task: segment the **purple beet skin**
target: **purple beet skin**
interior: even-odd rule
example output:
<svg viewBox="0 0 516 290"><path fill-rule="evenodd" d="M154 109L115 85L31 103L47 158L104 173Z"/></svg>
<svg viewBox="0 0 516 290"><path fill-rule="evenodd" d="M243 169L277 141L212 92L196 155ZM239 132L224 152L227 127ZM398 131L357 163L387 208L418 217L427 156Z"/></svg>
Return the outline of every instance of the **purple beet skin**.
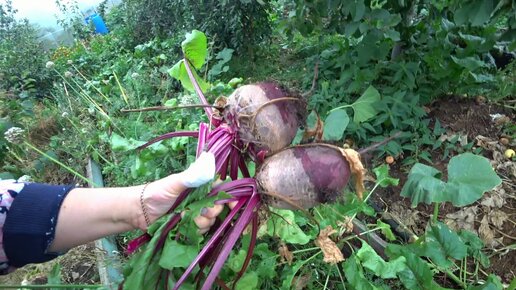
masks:
<svg viewBox="0 0 516 290"><path fill-rule="evenodd" d="M266 159L257 172L256 177L262 194L269 193L282 196L288 199L302 208L310 208L321 203L330 202L334 201L342 192L349 180L350 176L350 167L348 161L342 156L341 152L333 148L322 145L310 146L295 147L284 150ZM281 208L294 209L295 207L288 203L276 198L269 198L269 204L274 207Z"/></svg>

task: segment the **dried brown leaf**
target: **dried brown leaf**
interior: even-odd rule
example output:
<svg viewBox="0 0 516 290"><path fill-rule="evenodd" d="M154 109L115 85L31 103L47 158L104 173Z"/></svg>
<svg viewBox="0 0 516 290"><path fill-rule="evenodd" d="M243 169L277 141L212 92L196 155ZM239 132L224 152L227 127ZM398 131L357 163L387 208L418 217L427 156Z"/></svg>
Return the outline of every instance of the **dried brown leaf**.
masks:
<svg viewBox="0 0 516 290"><path fill-rule="evenodd" d="M503 186L499 186L494 189L491 192L489 196L486 195L481 202L481 205L491 208L501 208L505 203L506 205L506 201L504 197L505 193L505 190L501 187Z"/></svg>
<svg viewBox="0 0 516 290"><path fill-rule="evenodd" d="M452 213L446 215L445 223L453 229L456 230L465 229L471 231L475 231L474 227L474 223L477 216L478 206L472 206L470 207L464 208L456 212Z"/></svg>
<svg viewBox="0 0 516 290"><path fill-rule="evenodd" d="M353 221L350 217L346 216L345 215L344 221L338 221L337 224L344 229L344 233L349 233L353 232Z"/></svg>
<svg viewBox="0 0 516 290"><path fill-rule="evenodd" d="M315 128L311 129L307 128L303 134L302 143L308 142L311 140L310 139L314 138L315 142L319 142L322 140L324 129L324 123L321 119L319 115L314 111L315 115L316 115L317 119L315 126Z"/></svg>
<svg viewBox="0 0 516 290"><path fill-rule="evenodd" d="M494 246L494 234L489 225L487 216L484 216L481 222L481 224L478 231L479 233L480 238L483 240L486 245L490 246Z"/></svg>
<svg viewBox="0 0 516 290"><path fill-rule="evenodd" d="M324 256L323 261L327 263L335 264L345 260L342 253L335 243L335 242L330 239L329 236L337 232L337 231L330 226L328 226L321 231L319 235L315 241L315 243L322 251Z"/></svg>
<svg viewBox="0 0 516 290"><path fill-rule="evenodd" d="M294 277L293 281L292 282L293 289L297 290L301 290L305 289L312 276L311 277L311 272L306 273L306 274Z"/></svg>
<svg viewBox="0 0 516 290"><path fill-rule="evenodd" d="M360 154L356 151L347 147L346 149L340 149L343 155L349 163L350 165L351 172L354 178L355 182L355 187L356 193L359 199L363 201L363 194L365 191L364 183L364 179L366 171L360 159Z"/></svg>
<svg viewBox="0 0 516 290"><path fill-rule="evenodd" d="M492 151L497 151L498 149L498 140L494 140L490 138L482 136L483 135L479 135L474 139L476 139L477 143L476 141L477 146L479 146L485 149Z"/></svg>
<svg viewBox="0 0 516 290"><path fill-rule="evenodd" d="M503 224L509 217L506 213L500 210L493 210L487 214L489 221L497 228L502 230Z"/></svg>
<svg viewBox="0 0 516 290"><path fill-rule="evenodd" d="M287 265L291 265L294 257L292 253L288 248L286 244L282 242L280 245L279 250L279 254L283 263L287 262L289 264Z"/></svg>

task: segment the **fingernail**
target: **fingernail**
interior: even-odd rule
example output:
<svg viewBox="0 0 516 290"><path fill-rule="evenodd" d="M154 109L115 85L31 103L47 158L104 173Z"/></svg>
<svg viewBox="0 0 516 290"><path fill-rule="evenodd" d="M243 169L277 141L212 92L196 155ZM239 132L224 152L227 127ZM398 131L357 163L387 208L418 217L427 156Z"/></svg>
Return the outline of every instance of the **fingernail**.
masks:
<svg viewBox="0 0 516 290"><path fill-rule="evenodd" d="M201 211L201 215L204 215L208 213L208 209L206 208L202 208Z"/></svg>

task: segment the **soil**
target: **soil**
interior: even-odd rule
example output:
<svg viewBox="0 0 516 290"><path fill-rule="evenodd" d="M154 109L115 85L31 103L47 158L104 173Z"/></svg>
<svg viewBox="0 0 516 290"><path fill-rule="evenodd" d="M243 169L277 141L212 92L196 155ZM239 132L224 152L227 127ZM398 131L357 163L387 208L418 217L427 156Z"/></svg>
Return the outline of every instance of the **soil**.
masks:
<svg viewBox="0 0 516 290"><path fill-rule="evenodd" d="M516 163L503 156L505 149L516 149L515 131L507 132L507 128L514 128L515 112L496 105L486 103L483 98L471 99L462 99L458 97L441 98L427 107L428 116L432 119L431 126L435 125L437 119L441 127L447 129L446 135L459 134L467 137L468 142L475 141L474 147L482 147L481 153L490 160L497 173L503 180L502 185L487 193L479 201L472 205L464 208L458 208L448 204L441 205L439 212L439 219L456 229L468 228L479 234L488 249L485 253L490 257L490 266L481 271L479 277L484 280L490 272L501 277L503 283L508 284L516 277L516 252L513 246L516 241ZM400 196L401 189L405 183L410 167L402 166L402 160L397 160L390 168L390 175L400 180L399 185L377 191L371 200L385 218L394 220L398 223L406 226L407 240L411 234L419 235L423 234L428 221L433 212L433 206L424 204L411 209L410 199ZM432 153L432 164L421 161L440 170L446 177L446 167L451 156L443 160L443 150L437 150ZM444 287L459 288L445 276L436 278ZM499 140L501 136L508 137L511 143L507 145L500 144ZM502 222L492 219L493 215L502 216ZM467 269L473 269L473 264ZM471 214L467 215L468 210Z"/></svg>

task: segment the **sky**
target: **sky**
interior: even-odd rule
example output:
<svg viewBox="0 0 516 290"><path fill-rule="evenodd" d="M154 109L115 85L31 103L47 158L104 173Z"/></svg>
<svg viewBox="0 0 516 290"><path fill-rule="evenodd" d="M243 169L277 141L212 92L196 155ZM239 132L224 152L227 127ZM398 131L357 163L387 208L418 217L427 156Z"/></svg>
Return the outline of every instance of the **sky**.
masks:
<svg viewBox="0 0 516 290"><path fill-rule="evenodd" d="M56 0L12 0L13 5L18 11L17 16L20 18L27 18L31 23L36 24L42 27L53 27L57 26L56 15L61 13L55 3ZM76 0L78 4L80 9L86 9L95 6L101 2L101 0ZM61 3L69 3L73 1L67 0L60 0ZM5 0L0 0L0 3L5 3Z"/></svg>

